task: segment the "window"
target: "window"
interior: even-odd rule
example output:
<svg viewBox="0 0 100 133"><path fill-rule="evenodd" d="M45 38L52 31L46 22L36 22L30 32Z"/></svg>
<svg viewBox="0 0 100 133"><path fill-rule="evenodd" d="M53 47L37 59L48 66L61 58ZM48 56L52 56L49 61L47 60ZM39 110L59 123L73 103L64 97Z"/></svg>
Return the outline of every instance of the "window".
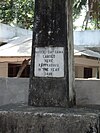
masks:
<svg viewBox="0 0 100 133"><path fill-rule="evenodd" d="M21 64L8 64L8 77L16 77L19 70L21 66ZM21 77L29 77L30 70L30 66L28 64L27 66L24 70L21 75Z"/></svg>
<svg viewBox="0 0 100 133"><path fill-rule="evenodd" d="M92 68L84 68L84 78L92 78Z"/></svg>

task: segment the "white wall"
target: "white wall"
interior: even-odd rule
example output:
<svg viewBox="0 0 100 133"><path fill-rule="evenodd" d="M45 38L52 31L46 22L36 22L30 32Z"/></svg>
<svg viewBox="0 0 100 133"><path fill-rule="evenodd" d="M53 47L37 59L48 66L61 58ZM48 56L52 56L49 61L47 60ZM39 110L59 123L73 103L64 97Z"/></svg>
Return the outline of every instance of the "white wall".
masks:
<svg viewBox="0 0 100 133"><path fill-rule="evenodd" d="M95 46L100 45L100 36L99 38L100 34L100 30L86 30L84 31L74 31L74 45L82 45L91 46ZM27 35L33 36L32 35L32 31L16 27L12 27L8 25L0 23L0 38L4 38L8 39L16 36Z"/></svg>
<svg viewBox="0 0 100 133"><path fill-rule="evenodd" d="M14 27L4 24L0 23L0 39L7 40L5 39L10 39L17 36L21 36L28 35L32 36L32 31L20 28L16 27Z"/></svg>
<svg viewBox="0 0 100 133"><path fill-rule="evenodd" d="M9 39L15 36L15 29L13 27L0 23L0 38L7 39Z"/></svg>
<svg viewBox="0 0 100 133"><path fill-rule="evenodd" d="M74 45L82 45L91 46L95 46L99 45L100 47L100 30L86 30L84 31L74 31Z"/></svg>

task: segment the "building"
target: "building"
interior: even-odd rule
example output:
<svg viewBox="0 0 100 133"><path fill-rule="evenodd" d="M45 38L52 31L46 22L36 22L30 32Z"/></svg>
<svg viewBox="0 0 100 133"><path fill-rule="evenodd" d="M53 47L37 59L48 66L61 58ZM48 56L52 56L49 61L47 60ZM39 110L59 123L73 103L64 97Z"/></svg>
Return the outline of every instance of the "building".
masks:
<svg viewBox="0 0 100 133"><path fill-rule="evenodd" d="M27 61L30 57L31 53L31 49L32 43L31 45L32 37L32 31L30 31L16 27L13 27L3 24L0 23L0 46L1 44L0 49L0 77L16 77L19 70L23 61L26 59ZM21 76L24 77L29 77L29 66L28 64L26 68L23 72Z"/></svg>
<svg viewBox="0 0 100 133"><path fill-rule="evenodd" d="M20 68L21 68L22 62L27 61L31 56L32 38L32 31L27 30L16 27L12 27L4 24L0 24L0 77L16 77ZM78 78L100 78L100 52L99 48L100 42L99 34L100 36L100 31L75 31L74 34L74 50L75 68L75 77ZM29 77L29 73L30 65L28 64L21 75L21 77Z"/></svg>
<svg viewBox="0 0 100 133"><path fill-rule="evenodd" d="M99 38L100 34L100 30L96 30L92 31L91 30L87 30L85 31L75 31L74 34L74 50L75 66L75 77L78 78L100 78L100 36Z"/></svg>
<svg viewBox="0 0 100 133"><path fill-rule="evenodd" d="M82 48L78 47L75 49L74 50L75 67L75 77L78 78L100 78L100 54L97 52L95 52L89 49L90 48L80 47Z"/></svg>

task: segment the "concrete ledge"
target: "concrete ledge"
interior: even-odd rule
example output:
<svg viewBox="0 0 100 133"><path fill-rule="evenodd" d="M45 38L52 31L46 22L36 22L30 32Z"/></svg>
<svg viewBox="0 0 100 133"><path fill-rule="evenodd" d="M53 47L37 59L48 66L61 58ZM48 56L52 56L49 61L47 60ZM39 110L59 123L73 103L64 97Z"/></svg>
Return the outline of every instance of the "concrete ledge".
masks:
<svg viewBox="0 0 100 133"><path fill-rule="evenodd" d="M77 109L77 108L72 109L58 108L38 108L28 107L28 106L24 104L20 104L14 105L16 104L9 104L11 105L7 105L0 107L0 133L98 133L100 132L99 127L99 111L97 110L93 110L85 108L81 108Z"/></svg>

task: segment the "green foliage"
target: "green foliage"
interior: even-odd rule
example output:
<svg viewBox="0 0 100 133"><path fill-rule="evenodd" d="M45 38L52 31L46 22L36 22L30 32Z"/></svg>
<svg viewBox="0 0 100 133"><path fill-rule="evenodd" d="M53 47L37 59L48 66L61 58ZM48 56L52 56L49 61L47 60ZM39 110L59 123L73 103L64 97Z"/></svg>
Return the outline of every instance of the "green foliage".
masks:
<svg viewBox="0 0 100 133"><path fill-rule="evenodd" d="M86 22L86 24L85 29L86 29L90 28L88 26L88 22L92 24L90 25L94 28L92 29L100 29L100 1L98 0L74 0L73 5L73 21L75 21L80 15L83 8L86 10L86 15L84 19ZM84 28L83 25L82 28ZM88 11L87 9L88 6Z"/></svg>
<svg viewBox="0 0 100 133"><path fill-rule="evenodd" d="M28 29L32 29L33 25L34 9L34 0L0 0L0 22L7 24L8 24L12 25L10 24L16 25L20 27ZM100 4L99 0L88 0L88 5L90 13L90 18L89 18L91 22L91 23L94 27L95 29L95 27L100 28ZM87 9L86 8L87 4L87 0L73 0L73 21L75 21L80 15L83 8Z"/></svg>
<svg viewBox="0 0 100 133"><path fill-rule="evenodd" d="M2 23L9 24L17 25L17 26L28 29L32 28L33 24L34 10L34 1L32 0L6 0L1 2L0 3L0 20Z"/></svg>
<svg viewBox="0 0 100 133"><path fill-rule="evenodd" d="M74 20L78 18L80 16L81 10L82 10L85 5L86 7L87 0L74 0L73 3L73 18Z"/></svg>

